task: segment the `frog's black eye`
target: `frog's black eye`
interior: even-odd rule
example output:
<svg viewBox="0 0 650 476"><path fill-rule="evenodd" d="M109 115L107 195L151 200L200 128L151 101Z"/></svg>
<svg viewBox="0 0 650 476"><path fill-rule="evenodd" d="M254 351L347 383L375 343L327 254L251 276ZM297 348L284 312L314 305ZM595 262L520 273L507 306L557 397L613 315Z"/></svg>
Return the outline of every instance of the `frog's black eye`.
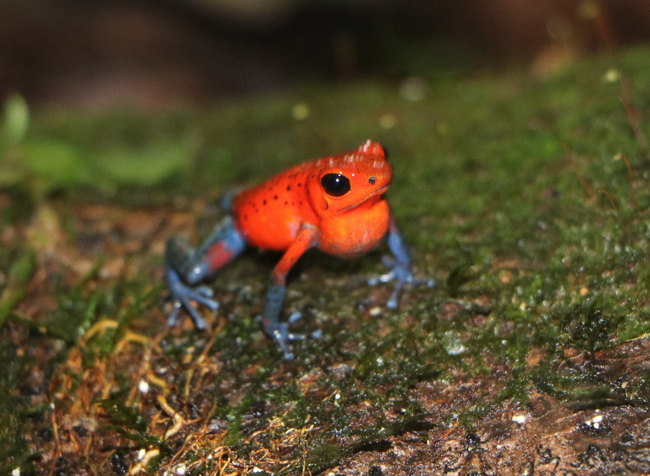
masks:
<svg viewBox="0 0 650 476"><path fill-rule="evenodd" d="M372 175L369 179L369 183L370 185L374 185L376 182L376 178L373 176Z"/></svg>
<svg viewBox="0 0 650 476"><path fill-rule="evenodd" d="M332 196L339 197L344 195L349 192L351 188L349 179L343 175L334 173L330 173L323 176L321 180L321 184L323 188L327 194Z"/></svg>

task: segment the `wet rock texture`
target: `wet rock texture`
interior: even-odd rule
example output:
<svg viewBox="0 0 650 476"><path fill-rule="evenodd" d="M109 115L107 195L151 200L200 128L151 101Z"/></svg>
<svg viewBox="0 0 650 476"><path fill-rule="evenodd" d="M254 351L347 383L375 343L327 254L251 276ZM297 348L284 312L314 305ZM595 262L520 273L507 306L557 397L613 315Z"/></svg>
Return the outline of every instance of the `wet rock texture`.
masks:
<svg viewBox="0 0 650 476"><path fill-rule="evenodd" d="M583 402L561 402L539 391L531 391L529 403L522 405L508 402L493 409L470 425L451 424L449 428L407 433L386 439L377 451L361 451L344 459L337 467L326 473L331 475L358 474L394 476L439 474L450 475L584 475L647 474L650 470L650 407L627 403L624 396L619 401ZM637 379L646 375L650 364L650 345L647 339L639 339L595 356L601 375L618 381L623 389L630 388ZM426 420L432 424L445 412L445 403L476 403L477 398L487 398L494 386L478 380L442 389L429 385L419 385L411 395L429 408L433 417Z"/></svg>
<svg viewBox="0 0 650 476"><path fill-rule="evenodd" d="M543 396L538 396L531 402L532 406L540 405L547 409L538 417L533 410L519 411L507 407L496 410L483 420L477 422L475 431L470 432L458 426L445 431L431 431L425 435L413 433L387 439L384 451L361 452L347 458L326 474L413 475L443 474L448 475L493 475L514 474L537 475L575 475L644 474L650 471L650 416L648 410L625 406L605 409L574 412ZM513 420L519 419L526 420L521 423Z"/></svg>

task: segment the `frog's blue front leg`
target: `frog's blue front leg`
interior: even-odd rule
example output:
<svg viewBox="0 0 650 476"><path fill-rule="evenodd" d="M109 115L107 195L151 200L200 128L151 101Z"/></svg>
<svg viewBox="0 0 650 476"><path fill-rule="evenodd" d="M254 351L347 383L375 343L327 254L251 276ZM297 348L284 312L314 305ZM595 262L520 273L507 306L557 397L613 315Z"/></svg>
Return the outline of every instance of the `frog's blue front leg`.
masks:
<svg viewBox="0 0 650 476"><path fill-rule="evenodd" d="M387 307L393 309L398 307L398 302L399 294L405 284L425 284L430 288L435 285L435 281L426 279L416 279L413 272L412 265L412 260L405 240L392 215L390 221L387 242L394 257L383 257L382 261L391 271L378 277L369 279L369 284L373 286L381 282L384 283L392 280L396 281L395 289L387 302Z"/></svg>
<svg viewBox="0 0 650 476"><path fill-rule="evenodd" d="M168 319L168 325L175 326L179 312L183 308L187 311L198 329L205 329L206 325L192 301L206 306L213 310L218 309L219 303L212 299L212 291L205 286L196 285L201 281L214 273L241 253L246 246L246 242L236 229L231 217L227 217L218 224L206 240L198 248L193 248L185 238L174 236L168 240L165 252L165 270L166 278L174 304L174 308Z"/></svg>
<svg viewBox="0 0 650 476"><path fill-rule="evenodd" d="M318 232L312 225L306 224L301 227L294 241L285 252L283 256L272 272L271 283L268 290L262 316L262 321L265 333L276 341L286 360L294 357L287 341L305 338L302 335L291 333L287 322L280 322L279 318L284 300L286 289L286 277L293 266L302 255L309 249L317 245L318 237Z"/></svg>

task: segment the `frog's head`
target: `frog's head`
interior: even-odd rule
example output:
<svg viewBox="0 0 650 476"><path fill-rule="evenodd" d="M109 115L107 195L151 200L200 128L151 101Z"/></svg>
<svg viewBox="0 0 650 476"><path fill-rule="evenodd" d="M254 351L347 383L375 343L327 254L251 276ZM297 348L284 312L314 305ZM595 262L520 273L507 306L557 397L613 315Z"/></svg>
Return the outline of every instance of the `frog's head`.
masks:
<svg viewBox="0 0 650 476"><path fill-rule="evenodd" d="M314 208L319 215L344 213L361 206L369 206L382 199L382 195L386 192L392 182L392 168L388 161L388 157L385 150L379 143L368 141L352 153L321 159L317 162L319 173L314 175L308 187L310 199Z"/></svg>

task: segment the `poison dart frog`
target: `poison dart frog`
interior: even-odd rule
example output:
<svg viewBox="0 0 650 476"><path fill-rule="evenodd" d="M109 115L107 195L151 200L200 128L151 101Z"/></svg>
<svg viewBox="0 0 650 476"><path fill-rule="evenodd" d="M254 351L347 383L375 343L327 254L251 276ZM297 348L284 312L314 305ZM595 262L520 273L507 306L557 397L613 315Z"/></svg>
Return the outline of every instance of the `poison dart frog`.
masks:
<svg viewBox="0 0 650 476"><path fill-rule="evenodd" d="M287 360L292 357L288 341L304 337L290 332L288 323L278 321L285 296L286 277L293 265L309 248L317 248L328 254L340 257L354 257L373 249L385 236L393 257L383 260L391 272L369 281L370 285L395 280L396 286L386 306L390 308L397 308L399 293L404 284L435 284L432 280L414 279L411 257L403 237L390 211L384 196L392 181L393 173L386 151L379 143L368 141L351 153L327 157L296 165L258 185L237 194L231 201L231 215L222 220L203 243L194 249L185 238L174 236L167 241L165 253L165 272L174 306L168 321L169 326L174 326L182 307L187 311L198 329L207 327L192 301L216 311L219 305L213 298L212 289L198 284L238 256L248 244L263 249L283 251L283 256L273 270L263 310L262 321L265 333L276 341Z"/></svg>

